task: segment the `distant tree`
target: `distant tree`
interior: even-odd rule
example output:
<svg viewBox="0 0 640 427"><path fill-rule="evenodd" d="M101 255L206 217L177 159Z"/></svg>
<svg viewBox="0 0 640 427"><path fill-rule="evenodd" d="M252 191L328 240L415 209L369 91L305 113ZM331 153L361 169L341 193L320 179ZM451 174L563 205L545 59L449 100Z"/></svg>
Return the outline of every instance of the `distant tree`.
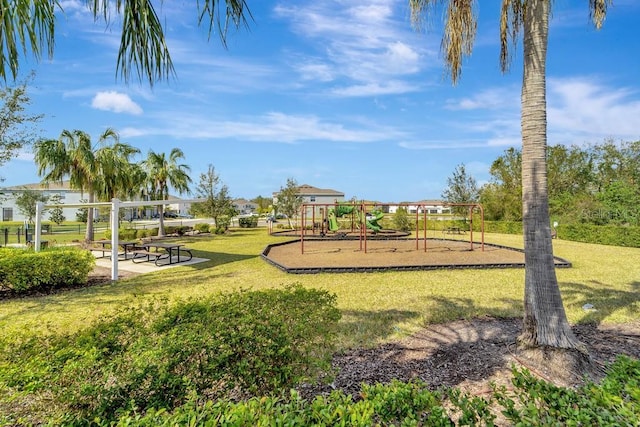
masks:
<svg viewBox="0 0 640 427"><path fill-rule="evenodd" d="M411 230L411 221L408 214L407 209L403 207L399 207L393 217L394 226L397 230L406 232Z"/></svg>
<svg viewBox="0 0 640 427"><path fill-rule="evenodd" d="M63 208L59 206L55 206L57 207L51 208L49 218L51 221L58 225L62 224L66 219L63 213ZM60 194L54 194L49 201L52 204L60 204L62 203Z"/></svg>
<svg viewBox="0 0 640 427"><path fill-rule="evenodd" d="M251 201L257 205L258 205L258 213L269 213L272 206L273 201L272 198L269 198L261 196L254 197Z"/></svg>
<svg viewBox="0 0 640 427"><path fill-rule="evenodd" d="M459 164L455 169L451 177L447 178L447 186L441 196L444 200L450 203L477 203L479 194L476 181L472 176L468 175L464 164ZM465 220L467 218L468 208L466 207L454 207L453 212L464 216Z"/></svg>
<svg viewBox="0 0 640 427"><path fill-rule="evenodd" d="M88 215L88 208L79 208L76 212L76 221L83 223L87 223ZM80 199L79 202L82 203L87 203L87 199Z"/></svg>
<svg viewBox="0 0 640 427"><path fill-rule="evenodd" d="M201 173L195 192L199 198L205 199L204 202L193 204L192 211L213 219L217 229L222 228L226 230L229 224L229 221L219 221L223 217L228 218L236 214L232 198L230 197L228 187L221 183L219 175L215 171L214 166L210 164L206 173Z"/></svg>
<svg viewBox="0 0 640 427"><path fill-rule="evenodd" d="M27 84L32 78L32 76L15 87L0 87L0 166L17 155L20 150L35 140L37 132L34 130L33 126L42 119L43 115L31 115L25 114L25 110L31 102L27 92Z"/></svg>
<svg viewBox="0 0 640 427"><path fill-rule="evenodd" d="M189 175L190 169L188 165L179 163L180 160L184 158L184 154L182 150L178 148L173 148L167 158L166 153L157 153L152 150L149 151L147 158L143 163L143 167L146 171L149 188L149 193L153 200L168 200L169 192L169 188L172 187L180 193L189 193L189 185L192 181ZM164 206L160 204L158 208L159 222L158 236L164 236L165 232L164 227Z"/></svg>
<svg viewBox="0 0 640 427"><path fill-rule="evenodd" d="M289 228L293 228L291 219L298 214L298 212L303 202L303 198L299 194L299 187L294 178L288 178L285 187L281 187L277 195L277 206L276 208L277 212L285 214L288 219Z"/></svg>
<svg viewBox="0 0 640 427"><path fill-rule="evenodd" d="M480 189L479 194L480 201L483 205L487 219L494 220L521 221L522 217L522 161L521 150L514 148L509 148L499 157L492 164L490 168L491 179L490 183L486 184Z"/></svg>
<svg viewBox="0 0 640 427"><path fill-rule="evenodd" d="M36 215L36 203L41 202L46 203L49 199L48 197L44 195L39 191L25 189L15 198L15 203L18 209L27 219L29 223L33 223Z"/></svg>

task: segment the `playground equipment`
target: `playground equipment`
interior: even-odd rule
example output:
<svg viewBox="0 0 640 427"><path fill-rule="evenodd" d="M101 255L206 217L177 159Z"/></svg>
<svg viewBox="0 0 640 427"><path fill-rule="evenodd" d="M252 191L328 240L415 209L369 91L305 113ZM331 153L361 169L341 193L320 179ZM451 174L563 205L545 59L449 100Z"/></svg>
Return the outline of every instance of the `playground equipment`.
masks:
<svg viewBox="0 0 640 427"><path fill-rule="evenodd" d="M340 226L338 218L348 214L352 214L352 234L357 227L360 250L367 254L367 246L368 234L366 230L372 230L374 235L383 229L378 222L385 216L378 208L379 204L375 205L363 203L357 204L336 203L332 205L303 204L300 211L301 225L299 232L301 253L304 254L304 244L306 235L313 234L319 229L321 238L327 237L326 231L330 231L340 238L348 238L346 232L339 232ZM422 241L423 250L427 253L427 228L428 210L427 206L419 204L415 206L415 247L417 251ZM481 251L484 251L484 213L482 205L475 203L446 203L445 206L455 206L468 208L470 221L469 234L469 250L474 251L473 211L477 210L480 215ZM306 230L309 218L311 222L310 232ZM423 226L419 228L420 216L422 215ZM367 212L367 207L373 208L371 212ZM385 234L384 238L394 238ZM315 221L319 217L321 222Z"/></svg>
<svg viewBox="0 0 640 427"><path fill-rule="evenodd" d="M378 210L374 210L370 213L364 213L363 207L354 205L339 204L333 208L329 208L327 217L328 223L328 230L332 232L337 232L340 228L337 218L345 215L354 214L358 217L358 224L365 224L366 228L372 230L375 234L383 228L378 222L384 218L384 213Z"/></svg>

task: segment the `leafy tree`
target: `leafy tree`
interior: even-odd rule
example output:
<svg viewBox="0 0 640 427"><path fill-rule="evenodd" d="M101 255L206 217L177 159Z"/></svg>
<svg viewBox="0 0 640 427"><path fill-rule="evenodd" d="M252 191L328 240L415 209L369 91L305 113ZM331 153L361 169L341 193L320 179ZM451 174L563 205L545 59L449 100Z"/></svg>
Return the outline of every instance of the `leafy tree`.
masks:
<svg viewBox="0 0 640 427"><path fill-rule="evenodd" d="M38 174L43 177L43 182L61 182L65 179L69 179L70 187L87 193L89 203L95 202L96 196L103 197L113 191L112 183L123 183L127 180L121 177L129 172L125 167L117 168L123 162L128 162L128 156L136 150L125 144L120 144L117 132L112 129L107 129L100 135L97 145L93 145L89 134L79 130L70 131L64 130L58 139L41 140L36 143L34 160L38 168ZM93 220L95 211L92 207L88 207L85 240L89 241L93 240L94 234ZM121 161L109 153L119 152L126 159ZM108 145L106 141L112 141L113 145Z"/></svg>
<svg viewBox="0 0 640 427"><path fill-rule="evenodd" d="M25 189L15 198L15 203L18 209L27 219L29 223L33 223L36 215L36 203L41 202L46 203L49 199L49 198L39 191Z"/></svg>
<svg viewBox="0 0 640 427"><path fill-rule="evenodd" d="M447 186L441 196L444 200L450 203L475 203L478 201L479 193L475 179L471 176L467 174L464 164L459 164L455 169L451 177L447 177ZM463 215L466 221L468 210L466 207L456 206L458 207L454 207L453 212Z"/></svg>
<svg viewBox="0 0 640 427"><path fill-rule="evenodd" d="M27 92L27 85L30 79L28 79L14 87L4 87L0 88L0 101L2 104L0 107L0 167L12 158L16 156L19 151L35 139L35 131L32 126L41 120L42 115L31 115L25 114L25 109L31 102Z"/></svg>
<svg viewBox="0 0 640 427"><path fill-rule="evenodd" d="M486 219L496 220L519 221L522 219L522 158L521 151L515 148L509 148L499 157L493 162L490 168L491 181L479 190L480 200L484 207Z"/></svg>
<svg viewBox="0 0 640 427"><path fill-rule="evenodd" d="M511 48L522 31L523 39L523 81L521 98L523 221L525 259L525 287L523 332L519 338L520 344L525 347L539 347L544 346L584 350L584 346L573 334L566 317L556 277L552 246L548 198L546 158L547 138L546 103L546 63L551 2L547 0L503 0L500 19L500 63L503 71L508 70ZM425 15L442 4L446 4L444 36L441 44L448 73L455 85L461 75L463 57L471 54L477 26L476 15L478 8L475 1L462 1L410 0L413 23L419 25ZM589 0L591 16L596 27L600 28L611 0Z"/></svg>
<svg viewBox="0 0 640 427"><path fill-rule="evenodd" d="M168 200L169 192L169 188L171 187L180 193L189 193L189 185L192 181L189 175L190 169L189 165L177 163L185 157L183 151L178 148L173 148L170 153L168 159L165 153L156 153L152 150L149 151L147 158L143 163L144 170L146 170L149 188L149 193L153 200ZM158 208L159 222L158 236L165 236L164 223L164 206L160 204Z"/></svg>
<svg viewBox="0 0 640 427"><path fill-rule="evenodd" d="M102 0L90 1L86 0L85 4L93 15L96 21L103 20L107 26L111 26L111 15L116 14L121 25L120 45L116 62L116 70L127 83L134 74L140 81L147 80L151 86L155 81L167 79L175 74L173 65L166 42L161 20L155 9L153 0ZM32 1L13 1L3 5L3 10L11 10L11 14L0 20L0 32L3 36L3 47L0 51L0 76L6 81L9 74L15 79L18 74L22 58L21 52L31 52L35 60L40 60L44 51L51 58L54 52L56 11L64 13L62 1L34 0ZM245 0L205 0L196 2L197 8L198 24L207 27L209 37L214 30L219 33L222 43L226 46L226 36L229 26L247 26L247 17L251 16Z"/></svg>
<svg viewBox="0 0 640 427"><path fill-rule="evenodd" d="M289 228L293 228L291 220L295 215L297 215L303 202L303 198L299 194L299 187L294 178L288 178L285 187L281 187L277 195L276 212L282 213L287 216Z"/></svg>
<svg viewBox="0 0 640 427"><path fill-rule="evenodd" d="M215 171L214 166L210 164L206 173L201 173L199 182L195 190L196 193L199 198L205 198L204 202L193 204L192 210L207 217L213 218L215 224L218 229L221 224L220 219L222 216L229 217L234 216L236 213L227 185L221 185L219 176ZM228 221L222 221L226 224L222 228L227 229L229 224Z"/></svg>
<svg viewBox="0 0 640 427"><path fill-rule="evenodd" d="M570 147L558 145L548 147L547 154L547 162L549 197L550 212L553 216L576 211L581 201L592 196L593 168L592 156L588 151L576 146Z"/></svg>
<svg viewBox="0 0 640 427"><path fill-rule="evenodd" d="M63 213L63 208L59 206L55 206L57 207L51 208L49 217L51 221L58 225L62 224L66 219ZM54 194L49 201L52 204L62 204L61 197L59 194Z"/></svg>
<svg viewBox="0 0 640 427"><path fill-rule="evenodd" d="M411 230L411 221L408 214L407 209L403 207L399 207L393 217L393 222L395 229L401 231L406 232Z"/></svg>
<svg viewBox="0 0 640 427"><path fill-rule="evenodd" d="M261 213L269 213L271 210L273 201L272 198L269 198L261 196L258 196L250 200L252 201L252 202L258 205L258 212Z"/></svg>

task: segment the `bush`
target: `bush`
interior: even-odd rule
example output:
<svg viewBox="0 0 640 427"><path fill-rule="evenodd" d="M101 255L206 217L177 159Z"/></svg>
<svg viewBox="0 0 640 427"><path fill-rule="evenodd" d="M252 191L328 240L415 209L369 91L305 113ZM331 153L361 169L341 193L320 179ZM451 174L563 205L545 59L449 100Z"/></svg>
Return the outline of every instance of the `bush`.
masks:
<svg viewBox="0 0 640 427"><path fill-rule="evenodd" d="M258 224L258 216L251 216L247 217L242 217L238 218L239 226L241 228L256 228Z"/></svg>
<svg viewBox="0 0 640 427"><path fill-rule="evenodd" d="M199 232L202 233L207 233L210 231L210 227L209 224L205 223L198 223L194 225L194 229Z"/></svg>
<svg viewBox="0 0 640 427"><path fill-rule="evenodd" d="M88 275L95 265L95 259L89 251L67 247L56 247L38 252L32 250L9 248L0 248L0 287L4 289L19 292L31 290L49 290L65 286L81 285L87 282Z"/></svg>
<svg viewBox="0 0 640 427"><path fill-rule="evenodd" d="M514 371L513 384L515 388L512 394L503 388L495 392L496 401L505 409L501 412L515 425L586 425L609 426L640 426L640 361L620 356L608 370L607 375L600 385L590 383L575 390L555 386L535 377L527 370Z"/></svg>
<svg viewBox="0 0 640 427"><path fill-rule="evenodd" d="M99 417L114 419L119 412L132 409L173 408L184 403L191 393L213 399L231 396L261 395L280 391L329 369L333 350L332 341L340 314L335 306L336 298L325 291L305 289L300 286L292 286L284 289L250 292L242 291L203 300L184 301L171 306L166 302L156 302L144 306L128 308L74 335L56 338L55 342L33 341L5 356L14 358L12 364L0 363L0 378L10 378L11 386L29 390L45 388L53 393L57 402L81 418L92 419ZM16 364L28 364L35 356L38 372L47 374L36 378L30 373L21 374L14 369L9 376L5 370Z"/></svg>
<svg viewBox="0 0 640 427"><path fill-rule="evenodd" d="M227 399L215 401L198 401L195 397L173 411L151 410L142 416L134 412L122 416L116 425L159 426L192 425L250 425L260 426L283 425L345 425L354 426L391 425L414 426L495 425L497 417L492 410L501 412L508 425L534 426L543 425L635 426L640 424L640 362L621 356L609 369L606 377L600 385L590 384L574 390L556 387L534 377L525 370L514 370L514 393L507 392L505 388L497 389L485 399L456 390L430 391L427 384L420 381L405 383L394 381L389 384L362 385L358 401L340 391L335 391L328 396L319 396L311 401L304 400L293 390L288 397L255 397L243 402L233 402ZM100 425L112 425L103 421Z"/></svg>
<svg viewBox="0 0 640 427"><path fill-rule="evenodd" d="M631 247L640 247L640 227L634 226L597 225L583 224L560 224L557 229L559 238L574 241L600 244Z"/></svg>

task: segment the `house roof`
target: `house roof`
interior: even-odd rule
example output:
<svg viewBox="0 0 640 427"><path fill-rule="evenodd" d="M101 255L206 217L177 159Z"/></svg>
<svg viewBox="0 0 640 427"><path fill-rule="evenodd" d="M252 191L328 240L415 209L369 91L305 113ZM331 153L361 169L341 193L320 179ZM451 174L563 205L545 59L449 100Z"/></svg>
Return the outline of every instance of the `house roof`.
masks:
<svg viewBox="0 0 640 427"><path fill-rule="evenodd" d="M235 204L242 205L246 205L248 204L253 205L257 205L257 204L248 200L241 198L237 199L234 199L233 202Z"/></svg>
<svg viewBox="0 0 640 427"><path fill-rule="evenodd" d="M15 186L5 187L4 186L3 190L15 191L30 190L39 190L62 191L77 191L70 188L69 181L63 181L62 183L58 182L44 183L33 183Z"/></svg>
<svg viewBox="0 0 640 427"><path fill-rule="evenodd" d="M324 189L318 188L307 184L303 184L298 187L298 195L303 196L312 196L310 195L319 196L333 196L344 197L344 193L336 190L330 189ZM279 191L272 194L276 197L279 193Z"/></svg>

